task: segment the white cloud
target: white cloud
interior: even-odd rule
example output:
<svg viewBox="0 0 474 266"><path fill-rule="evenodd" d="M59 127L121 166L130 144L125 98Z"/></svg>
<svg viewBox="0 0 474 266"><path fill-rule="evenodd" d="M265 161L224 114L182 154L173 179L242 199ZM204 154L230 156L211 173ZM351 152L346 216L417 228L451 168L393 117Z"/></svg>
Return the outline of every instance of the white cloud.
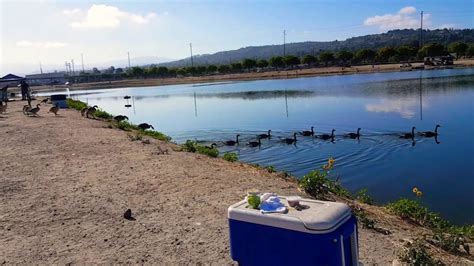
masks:
<svg viewBox="0 0 474 266"><path fill-rule="evenodd" d="M69 45L68 43L60 42L35 42L23 40L17 42L16 45L20 47L27 47L46 48L61 48Z"/></svg>
<svg viewBox="0 0 474 266"><path fill-rule="evenodd" d="M394 14L390 14L378 15L368 18L364 21L364 25L369 26L378 26L380 30L399 29L415 28L419 28L420 24L419 18L416 12L416 7L408 6L404 7ZM424 14L423 20L424 26L429 27L431 24L431 14Z"/></svg>
<svg viewBox="0 0 474 266"><path fill-rule="evenodd" d="M70 25L74 28L116 28L120 25L122 21L126 21L137 24L146 24L157 15L154 13L149 13L144 16L137 14L127 12L123 11L118 8L114 6L104 5L92 5L85 13L80 20L72 22ZM82 14L82 11L78 9L72 10L64 10L63 14L73 15Z"/></svg>
<svg viewBox="0 0 474 266"><path fill-rule="evenodd" d="M390 99L383 99L376 103L370 103L365 106L367 111L371 112L382 113L397 113L403 118L408 119L413 118L416 114L419 107L419 102L417 99L407 98L402 98L394 100ZM423 108L430 108L430 104L427 100L423 100Z"/></svg>
<svg viewBox="0 0 474 266"><path fill-rule="evenodd" d="M62 11L63 14L67 16L75 16L83 14L81 13L83 12L79 9L78 8L74 9L67 9Z"/></svg>

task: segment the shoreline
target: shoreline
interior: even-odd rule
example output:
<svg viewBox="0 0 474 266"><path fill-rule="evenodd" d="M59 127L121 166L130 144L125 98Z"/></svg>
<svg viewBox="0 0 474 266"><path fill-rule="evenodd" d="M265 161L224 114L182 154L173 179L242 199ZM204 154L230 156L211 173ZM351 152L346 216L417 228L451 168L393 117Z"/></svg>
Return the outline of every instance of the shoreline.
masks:
<svg viewBox="0 0 474 266"><path fill-rule="evenodd" d="M36 92L47 92L63 91L68 87L71 91L78 90L109 89L120 88L141 87L164 86L171 85L194 84L243 81L298 78L324 76L343 75L392 72L411 71L400 69L400 64L384 64L376 65L373 69L371 65L362 65L345 68L337 67L323 67L283 71L276 71L228 74L220 75L193 77L171 78L130 79L105 82L97 82L73 84L69 86L64 85L42 86L33 86L32 89ZM474 66L474 59L455 60L454 65L448 67L457 68L468 68ZM424 65L421 63L412 63L413 67L418 67ZM436 69L432 67L426 70Z"/></svg>
<svg viewBox="0 0 474 266"><path fill-rule="evenodd" d="M57 117L45 111L52 105L41 106L40 117L27 117L22 114L22 102L10 102L6 114L0 115L0 133L5 138L0 168L4 174L0 182L1 200L0 228L5 233L0 246L0 262L5 264L126 263L180 264L187 263L205 263L232 264L229 252L228 228L226 212L228 206L242 199L247 190L271 191L283 195L309 196L301 192L297 184L280 173L275 173L240 162L233 163L199 154L180 151L179 145L143 136L142 140L131 138L135 132L119 130L111 122L83 118L76 110L60 110ZM359 234L360 260L365 264L392 264L406 245L421 235L432 233L430 229L412 223L389 213L385 207L370 205L332 195L332 200L344 202L356 209L362 209L369 218L375 221L375 228L367 228L359 223ZM455 255L428 244L430 253L433 257L449 264L473 264L473 256ZM136 221L127 221L122 218L123 212L130 207Z"/></svg>

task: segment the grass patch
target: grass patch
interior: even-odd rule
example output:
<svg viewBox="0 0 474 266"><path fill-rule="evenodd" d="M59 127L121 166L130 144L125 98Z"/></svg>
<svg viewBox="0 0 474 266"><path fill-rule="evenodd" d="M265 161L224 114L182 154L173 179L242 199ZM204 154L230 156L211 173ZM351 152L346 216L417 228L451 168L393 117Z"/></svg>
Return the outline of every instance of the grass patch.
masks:
<svg viewBox="0 0 474 266"><path fill-rule="evenodd" d="M98 108L94 114L95 117L104 119L108 120L114 118L112 117L114 116L109 113L99 108L99 110Z"/></svg>
<svg viewBox="0 0 474 266"><path fill-rule="evenodd" d="M372 205L374 201L373 200L368 194L368 190L366 188L359 190L356 194L356 199L363 203Z"/></svg>
<svg viewBox="0 0 474 266"><path fill-rule="evenodd" d="M156 131L152 130L148 130L144 131L145 130L140 130L142 134L153 138L156 139L164 141L170 141L171 139L172 138L168 136L163 133Z"/></svg>
<svg viewBox="0 0 474 266"><path fill-rule="evenodd" d="M129 121L121 121L117 123L117 127L122 130L127 131L135 130L139 130L141 129L137 126L128 122Z"/></svg>
<svg viewBox="0 0 474 266"><path fill-rule="evenodd" d="M268 166L263 168L268 171L270 173L276 173L277 171L275 167L273 166Z"/></svg>
<svg viewBox="0 0 474 266"><path fill-rule="evenodd" d="M387 205L388 210L404 219L410 220L421 225L427 226L431 228L438 229L442 229L446 228L450 226L449 222L441 218L438 213L431 212L425 207L424 207L417 201L404 198Z"/></svg>
<svg viewBox="0 0 474 266"><path fill-rule="evenodd" d="M87 105L87 104L83 102L78 100L74 100L70 98L68 98L66 99L66 103L68 107L68 108L75 109L79 111L88 106Z"/></svg>
<svg viewBox="0 0 474 266"><path fill-rule="evenodd" d="M211 157L218 157L219 153L218 149L214 147L210 148L199 144L195 141L189 140L188 139L184 145L183 143L183 147L186 151L194 153L198 153L210 156Z"/></svg>
<svg viewBox="0 0 474 266"><path fill-rule="evenodd" d="M239 160L238 154L236 153L235 153L228 152L223 155L223 159L230 162L235 162Z"/></svg>

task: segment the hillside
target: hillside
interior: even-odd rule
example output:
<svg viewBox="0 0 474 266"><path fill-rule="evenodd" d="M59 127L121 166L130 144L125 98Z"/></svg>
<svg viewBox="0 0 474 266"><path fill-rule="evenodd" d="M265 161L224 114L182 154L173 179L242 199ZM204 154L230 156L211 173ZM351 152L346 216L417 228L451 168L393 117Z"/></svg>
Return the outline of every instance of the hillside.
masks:
<svg viewBox="0 0 474 266"><path fill-rule="evenodd" d="M348 50L353 51L365 48L370 48L377 49L381 47L407 45L418 46L420 31L412 29L405 29L403 30L394 30L383 33L350 38L343 41L317 42L310 41L306 42L290 43L286 44L286 48L287 54L302 56L306 54L318 54L322 51L331 51ZM260 59L268 59L273 56L282 55L283 51L283 45L267 45L265 46L253 46L241 48L236 50L224 51L211 54L197 55L193 57L194 64L198 65L207 64L229 64L230 62L239 61L245 58ZM449 29L441 29L437 30L423 30L423 43L437 42L445 45L457 41L461 41L470 43L474 42L474 29L453 30ZM181 67L190 65L190 57L180 60L159 64L170 67Z"/></svg>

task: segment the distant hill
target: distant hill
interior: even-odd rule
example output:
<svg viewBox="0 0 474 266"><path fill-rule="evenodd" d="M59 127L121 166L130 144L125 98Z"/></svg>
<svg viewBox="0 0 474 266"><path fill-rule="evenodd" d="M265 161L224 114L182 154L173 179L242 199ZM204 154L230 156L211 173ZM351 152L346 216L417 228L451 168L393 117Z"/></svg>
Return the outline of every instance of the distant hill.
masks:
<svg viewBox="0 0 474 266"><path fill-rule="evenodd" d="M312 54L316 55L323 51L333 51L346 50L355 51L364 48L368 48L377 49L382 47L407 45L418 46L421 31L412 29L405 29L403 30L394 30L383 33L350 38L343 41L315 42L310 41L306 42L290 43L286 44L286 48L287 54L302 56L308 54ZM253 46L227 51L218 52L213 54L206 54L193 56L194 65L221 64L227 64L247 58L256 59L268 59L274 56L282 55L283 51L283 45L268 45L264 46ZM474 29L465 29L461 30L455 29L440 29L436 30L423 30L423 43L437 42L446 45L452 42L459 41L470 43L474 43ZM184 59L160 64L169 67L177 67L190 66L190 57Z"/></svg>

